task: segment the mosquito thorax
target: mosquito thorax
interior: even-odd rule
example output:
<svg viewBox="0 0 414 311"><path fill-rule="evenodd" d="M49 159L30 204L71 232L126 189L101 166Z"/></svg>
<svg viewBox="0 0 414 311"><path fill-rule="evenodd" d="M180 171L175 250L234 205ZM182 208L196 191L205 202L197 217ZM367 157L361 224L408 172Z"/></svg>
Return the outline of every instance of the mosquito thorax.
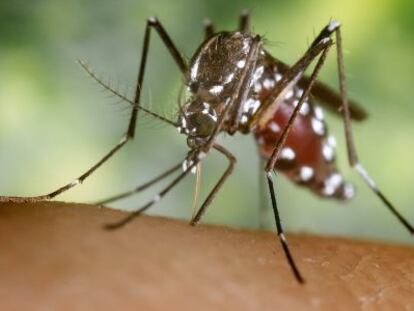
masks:
<svg viewBox="0 0 414 311"><path fill-rule="evenodd" d="M245 68L248 56L255 38L249 34L238 32L221 32L206 40L199 48L191 59L185 81L192 98L196 98L207 107L214 110L217 116L221 116L232 96L237 93L238 83ZM271 90L282 77L271 55L261 48L251 79L247 98L242 102L240 110L228 112L224 125L221 129L232 135L236 132L247 134L253 131L250 121L269 95Z"/></svg>
<svg viewBox="0 0 414 311"><path fill-rule="evenodd" d="M239 32L221 32L206 40L195 53L190 62L187 77L187 85L190 91L195 95L199 96L202 100L215 102L220 101L230 96L234 93L234 88L242 71L245 66L247 57L253 41L253 39L250 35Z"/></svg>

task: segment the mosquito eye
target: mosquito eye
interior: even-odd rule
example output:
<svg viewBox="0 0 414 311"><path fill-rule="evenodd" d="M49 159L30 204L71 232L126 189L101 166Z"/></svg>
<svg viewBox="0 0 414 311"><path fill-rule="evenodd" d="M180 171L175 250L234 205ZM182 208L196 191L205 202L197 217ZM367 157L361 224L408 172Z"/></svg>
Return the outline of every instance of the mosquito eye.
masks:
<svg viewBox="0 0 414 311"><path fill-rule="evenodd" d="M190 82L188 85L188 87L189 91L193 93L197 93L197 92L199 88L199 83L197 82Z"/></svg>
<svg viewBox="0 0 414 311"><path fill-rule="evenodd" d="M215 126L215 122L214 118L210 115L206 113L202 112L198 113L195 113L190 116L189 115L188 121L191 128L190 133L190 135L200 137L206 137L210 135L213 131Z"/></svg>

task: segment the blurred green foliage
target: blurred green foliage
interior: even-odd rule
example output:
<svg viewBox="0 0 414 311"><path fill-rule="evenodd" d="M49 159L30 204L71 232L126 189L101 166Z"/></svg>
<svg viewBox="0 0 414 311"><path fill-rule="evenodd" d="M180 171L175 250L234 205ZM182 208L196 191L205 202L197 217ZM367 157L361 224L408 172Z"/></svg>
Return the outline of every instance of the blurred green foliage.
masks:
<svg viewBox="0 0 414 311"><path fill-rule="evenodd" d="M190 57L202 40L202 19L209 16L219 29L235 29L238 13L246 7L252 11L254 31L267 39L267 47L276 57L291 63L298 59L318 31L332 18L342 21L349 91L371 113L368 122L354 125L356 141L361 159L380 185L407 218L414 222L414 193L410 190L414 182L414 169L410 164L414 156L414 109L412 92L414 61L414 2L383 0L252 1L185 0L169 1L126 0L122 1L96 0L90 1L22 0L0 2L0 194L27 195L43 194L75 178L114 145L124 132L128 121L128 105L104 93L74 62L79 58L88 61L100 76L110 80L114 87L131 96L134 87L146 17L157 15L185 56ZM412 239L348 167L345 154L342 125L339 119L330 116L330 129L339 139L339 164L346 177L355 183L359 191L357 198L346 204L317 198L306 191L295 187L281 176L277 189L284 223L288 230L325 233L408 242ZM187 150L184 137L168 127L143 117L139 123L137 138L84 184L63 195L61 200L92 201L138 185L181 159ZM259 187L258 159L252 137L238 135L220 138L239 158L237 170L206 215L204 221L256 228L258 223ZM180 74L157 37L153 36L143 96L144 105L175 119L176 100L180 84ZM192 213L190 209L194 178L190 177L163 201L153 212L188 219ZM206 194L225 167L225 161L213 154L203 165L202 195ZM119 203L115 206L132 210L154 194L155 189L151 192ZM332 54L321 78L336 87L335 59ZM273 227L273 219L269 208L269 228Z"/></svg>

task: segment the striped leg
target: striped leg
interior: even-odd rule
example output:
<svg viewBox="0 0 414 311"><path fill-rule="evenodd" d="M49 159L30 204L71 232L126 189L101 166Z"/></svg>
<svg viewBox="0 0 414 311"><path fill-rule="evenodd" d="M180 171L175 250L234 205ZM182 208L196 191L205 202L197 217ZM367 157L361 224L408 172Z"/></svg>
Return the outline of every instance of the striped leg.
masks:
<svg viewBox="0 0 414 311"><path fill-rule="evenodd" d="M351 119L349 106L346 89L346 85L344 69L344 65L342 45L342 40L340 28L340 24L337 22L331 22L326 31L334 31L336 34L337 58L340 92L342 99L343 114L344 126L348 156L350 166L355 169L370 188L379 198L389 210L410 233L414 235L414 228L398 211L391 202L387 199L374 180L370 176L359 161L353 138L351 123Z"/></svg>
<svg viewBox="0 0 414 311"><path fill-rule="evenodd" d="M135 97L133 103L133 107L126 134L122 138L118 144L114 147L99 161L89 169L73 181L48 194L31 197L20 197L0 196L0 202L34 202L46 200L50 200L64 192L80 184L97 170L102 165L121 149L123 148L126 143L134 138L138 112L138 110L143 110L140 106L140 99L149 48L150 38L150 32L153 27L159 35L183 74L187 71L187 65L162 25L156 18L150 18L147 22L141 58ZM102 84L84 63L80 62L81 66L95 79ZM165 122L173 124L174 123L154 113L148 112L153 116Z"/></svg>

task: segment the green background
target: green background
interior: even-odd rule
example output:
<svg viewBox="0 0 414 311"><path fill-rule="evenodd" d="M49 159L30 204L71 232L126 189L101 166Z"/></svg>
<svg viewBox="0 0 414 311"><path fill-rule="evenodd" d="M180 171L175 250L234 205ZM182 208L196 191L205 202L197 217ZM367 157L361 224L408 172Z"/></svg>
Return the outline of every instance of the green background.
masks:
<svg viewBox="0 0 414 311"><path fill-rule="evenodd" d="M266 37L268 51L290 64L300 57L319 30L332 18L342 21L346 68L350 96L358 100L370 113L369 121L354 126L356 142L362 163L407 218L414 222L414 169L412 165L414 156L414 107L413 103L414 35L414 6L412 1L373 0L357 1L320 0L316 1L141 1L73 1L33 0L29 1L1 1L0 9L0 193L4 195L37 195L50 191L72 180L89 167L117 142L126 129L130 108L101 90L80 68L74 61L79 58L88 62L100 76L111 81L112 86L132 97L146 18L153 15L160 19L184 55L189 58L202 41L202 20L208 16L216 23L217 29L235 29L239 12L244 8L252 10L253 31ZM280 178L278 188L280 207L285 227L290 231L301 231L412 243L412 239L347 165L341 121L329 115L330 129L338 138L339 165L345 176L357 185L358 197L346 204L320 199ZM186 153L185 137L178 134L176 130L147 118L141 118L135 140L82 185L61 196L59 200L88 202L128 189L145 181L180 160ZM212 205L203 221L244 227L257 227L260 197L258 159L252 137L239 135L219 139L239 157L236 172ZM157 37L153 36L143 97L143 104L170 118L175 118L177 97L180 81L178 70ZM190 218L194 177L189 177L151 212L186 219ZM206 194L223 170L227 162L212 154L203 165L202 195ZM113 205L119 208L133 209L152 197L158 186L150 192ZM336 87L335 58L331 55L321 75L323 80ZM268 227L273 229L273 218L269 208Z"/></svg>

